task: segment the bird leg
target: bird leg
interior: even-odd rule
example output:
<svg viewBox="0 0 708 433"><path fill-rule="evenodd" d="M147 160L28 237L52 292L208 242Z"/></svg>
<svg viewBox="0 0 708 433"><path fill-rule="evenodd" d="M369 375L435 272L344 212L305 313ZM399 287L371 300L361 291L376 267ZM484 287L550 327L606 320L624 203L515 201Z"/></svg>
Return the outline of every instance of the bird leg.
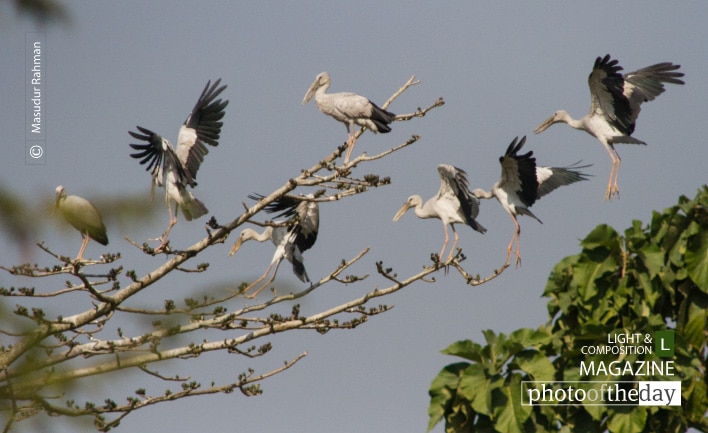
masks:
<svg viewBox="0 0 708 433"><path fill-rule="evenodd" d="M520 248L520 226L516 217L513 214L512 216L515 226L515 231L507 248L506 264L510 264L510 257L515 239L517 243L516 254L516 260L515 265L518 269L521 263Z"/></svg>
<svg viewBox="0 0 708 433"><path fill-rule="evenodd" d="M448 243L449 239L447 228L448 227L444 224L445 239L441 250L439 254L438 261L442 262L443 253Z"/></svg>
<svg viewBox="0 0 708 433"><path fill-rule="evenodd" d="M606 146L607 150L612 162L610 175L606 192L603 201L609 200L611 201L616 194L619 199L619 191L617 182L621 161L621 159L616 151L613 146Z"/></svg>
<svg viewBox="0 0 708 433"><path fill-rule="evenodd" d="M352 152L357 140L356 139L354 135L348 132L348 136L346 144L347 146L347 150L346 155L344 160L344 164L348 163L349 160Z"/></svg>
<svg viewBox="0 0 708 433"><path fill-rule="evenodd" d="M167 246L169 242L168 237L171 230L177 223L177 219L176 215L178 210L178 204L176 204L175 209L175 214L173 215L171 206L168 202L169 218L170 222L165 232L158 239L162 243L153 251L158 252L163 250Z"/></svg>
<svg viewBox="0 0 708 433"><path fill-rule="evenodd" d="M454 227L454 225L451 225L452 230L454 235L454 240L447 258L446 261L450 261L453 257L453 253L457 244L459 237ZM447 234L447 229L446 232Z"/></svg>
<svg viewBox="0 0 708 433"><path fill-rule="evenodd" d="M88 244L90 239L88 235L83 233L82 234L82 244L75 260L82 260L83 256L83 254Z"/></svg>
<svg viewBox="0 0 708 433"><path fill-rule="evenodd" d="M254 298L264 289L273 282L277 274L278 269L281 262L282 261L278 260L273 274L271 278L265 283L260 286L253 294L247 296L245 297L250 299ZM268 275L274 263L272 261L266 270L263 275L254 281L245 288L242 292L243 295L248 292Z"/></svg>

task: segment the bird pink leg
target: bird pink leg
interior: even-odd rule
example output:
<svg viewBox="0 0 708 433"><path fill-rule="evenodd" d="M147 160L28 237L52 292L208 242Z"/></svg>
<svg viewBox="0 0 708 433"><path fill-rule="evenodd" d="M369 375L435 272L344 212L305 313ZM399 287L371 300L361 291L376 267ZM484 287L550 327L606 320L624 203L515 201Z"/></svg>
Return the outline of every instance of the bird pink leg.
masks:
<svg viewBox="0 0 708 433"><path fill-rule="evenodd" d="M83 257L82 257L85 250L88 244L90 239L88 235L84 235L82 232L82 244L75 260L82 260Z"/></svg>
<svg viewBox="0 0 708 433"><path fill-rule="evenodd" d="M517 244L516 251L516 256L515 267L517 268L521 265L520 244L520 227L517 221L516 223L516 246Z"/></svg>
<svg viewBox="0 0 708 433"><path fill-rule="evenodd" d="M169 244L168 237L171 230L177 223L177 219L176 215L178 210L178 205L176 204L175 208L175 212L173 216L172 208L168 202L169 218L170 221L168 227L164 233L163 233L159 239L161 243L155 250L155 252L159 252Z"/></svg>
<svg viewBox="0 0 708 433"><path fill-rule="evenodd" d="M253 294L246 296L246 297L251 299L256 297L260 292L273 282L277 274L278 269L281 262L280 260L276 262L276 266L273 274L270 279L258 288ZM242 293L244 294L248 292L268 275L274 263L272 262L268 267L263 275L248 286L244 289Z"/></svg>
<svg viewBox="0 0 708 433"><path fill-rule="evenodd" d="M456 247L459 237L454 227L454 225L451 225L452 230L454 235L453 243L446 261L450 261L453 256L453 253Z"/></svg>
<svg viewBox="0 0 708 433"><path fill-rule="evenodd" d="M516 258L515 266L517 267L521 264L520 249L520 226L517 219L515 215L511 215L515 225L515 231L507 248L506 263L510 263L510 257L513 246L515 240L517 241Z"/></svg>
<svg viewBox="0 0 708 433"><path fill-rule="evenodd" d="M241 293L245 294L246 293L252 289L259 283L267 277L269 273L272 266L272 262L266 270L262 276L255 280L244 289ZM249 296L246 297L251 298L252 298L256 296L258 292L257 290L256 294ZM270 283L265 283L268 284Z"/></svg>
<svg viewBox="0 0 708 433"><path fill-rule="evenodd" d="M348 132L348 136L346 144L347 144L347 150L346 155L344 160L344 164L348 163L349 160L352 153L357 140L356 139L353 134L349 133Z"/></svg>
<svg viewBox="0 0 708 433"><path fill-rule="evenodd" d="M611 201L616 194L619 199L619 191L617 182L621 161L621 159L616 151L613 146L607 144L606 148L610 157L612 162L610 175L606 192L603 201L609 200Z"/></svg>
<svg viewBox="0 0 708 433"><path fill-rule="evenodd" d="M447 228L447 225L444 224L445 239L440 253L438 259L440 262L442 259L443 253L448 243L449 239Z"/></svg>

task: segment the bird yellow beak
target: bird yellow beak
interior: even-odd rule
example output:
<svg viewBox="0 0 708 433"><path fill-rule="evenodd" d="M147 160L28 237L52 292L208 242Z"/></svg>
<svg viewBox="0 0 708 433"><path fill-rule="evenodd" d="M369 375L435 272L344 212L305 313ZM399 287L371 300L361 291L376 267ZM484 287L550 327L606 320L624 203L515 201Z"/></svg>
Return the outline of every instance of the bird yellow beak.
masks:
<svg viewBox="0 0 708 433"><path fill-rule="evenodd" d="M398 211L393 218L394 222L398 221L406 212L410 207L410 205L408 201L407 201Z"/></svg>
<svg viewBox="0 0 708 433"><path fill-rule="evenodd" d="M302 105L304 105L310 101L316 90L319 86L319 77L317 77L308 90L304 97L302 101Z"/></svg>
<svg viewBox="0 0 708 433"><path fill-rule="evenodd" d="M241 246L243 242L241 238L242 237L239 237L232 247L229 253L229 256L231 256L236 253Z"/></svg>
<svg viewBox="0 0 708 433"><path fill-rule="evenodd" d="M543 132L547 129L553 124L555 119L555 115L553 115L540 124L534 131L535 135Z"/></svg>

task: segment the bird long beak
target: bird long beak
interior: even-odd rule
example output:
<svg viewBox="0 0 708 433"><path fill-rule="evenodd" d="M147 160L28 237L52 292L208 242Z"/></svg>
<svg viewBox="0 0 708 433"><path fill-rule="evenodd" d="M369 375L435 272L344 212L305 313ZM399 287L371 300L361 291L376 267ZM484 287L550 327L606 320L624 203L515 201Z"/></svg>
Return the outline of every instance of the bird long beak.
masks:
<svg viewBox="0 0 708 433"><path fill-rule="evenodd" d="M302 101L302 105L304 105L309 102L309 101L313 96L315 92L319 86L319 77L315 79L315 80L310 87L304 97Z"/></svg>
<svg viewBox="0 0 708 433"><path fill-rule="evenodd" d="M543 132L547 129L554 123L555 119L555 115L553 115L540 124L534 131L535 135Z"/></svg>
<svg viewBox="0 0 708 433"><path fill-rule="evenodd" d="M407 201L398 211L393 218L394 223L395 222L399 220L406 212L410 207L410 205Z"/></svg>
<svg viewBox="0 0 708 433"><path fill-rule="evenodd" d="M242 237L239 237L232 247L229 253L229 256L231 256L236 253L241 246L243 242L241 238Z"/></svg>

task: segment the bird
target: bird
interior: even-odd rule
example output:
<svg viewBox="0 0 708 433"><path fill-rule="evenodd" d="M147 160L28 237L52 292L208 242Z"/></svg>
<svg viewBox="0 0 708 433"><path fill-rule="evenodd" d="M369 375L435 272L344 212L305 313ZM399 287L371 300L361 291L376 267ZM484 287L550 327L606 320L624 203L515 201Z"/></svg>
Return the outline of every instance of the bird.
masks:
<svg viewBox="0 0 708 433"><path fill-rule="evenodd" d="M82 244L75 260L82 260L84 252L90 239L91 239L105 246L109 243L106 229L101 216L97 209L87 200L81 197L74 195L67 195L65 187L60 185L56 187L55 211L58 210L66 221L80 232L82 237Z"/></svg>
<svg viewBox="0 0 708 433"><path fill-rule="evenodd" d="M151 197L156 186L165 186L165 198L169 212L169 226L160 238L162 243L158 249L166 245L169 232L177 222L177 212L180 207L186 220L191 221L208 213L207 207L190 192L187 187L196 187L196 174L204 158L209 151L206 145L217 146L220 135L225 108L228 104L229 100L216 99L227 86L219 86L221 78L212 83L208 81L191 112L179 130L176 150L169 141L151 130L137 126L138 132L128 131L133 138L147 142L146 144L129 144L132 148L139 151L129 156L140 160L140 164L146 164L146 171L150 171L153 179L151 193ZM174 216L171 208L174 201L175 207Z"/></svg>
<svg viewBox="0 0 708 433"><path fill-rule="evenodd" d="M517 241L515 265L518 267L521 262L520 249L520 227L516 215L527 215L542 223L529 209L538 199L559 187L587 179L589 175L576 170L589 167L590 165L581 166L576 163L567 167L537 167L532 150L524 154L518 154L526 140L526 135L519 140L517 136L509 145L504 155L499 158L502 170L500 179L494 183L490 191L479 188L473 190L472 195L479 199L487 199L496 198L503 208L511 217L515 225L515 231L507 248L506 264L510 262L511 251L515 240Z"/></svg>
<svg viewBox="0 0 708 433"><path fill-rule="evenodd" d="M387 133L391 131L390 125L395 119L395 114L381 108L367 98L350 92L326 93L332 83L328 72L320 72L315 79L302 100L303 105L307 104L313 96L318 109L322 112L345 124L348 136L347 143L348 150L344 161L348 161L354 146L352 128L357 125L367 128L375 133Z"/></svg>
<svg viewBox="0 0 708 433"><path fill-rule="evenodd" d="M424 204L421 195L411 195L393 217L394 222L398 221L410 208L414 208L415 215L420 219L436 218L442 221L445 238L439 257L441 261L449 240L448 224L452 230L454 238L447 260L451 259L458 241L458 236L454 224L465 224L484 235L487 229L474 219L479 215L479 200L470 194L468 187L467 172L457 167L446 164L440 164L437 168L440 176L441 184L437 195L429 199Z"/></svg>
<svg viewBox="0 0 708 433"><path fill-rule="evenodd" d="M534 130L536 134L541 133L555 123L565 123L573 128L585 131L600 141L609 154L612 164L606 192L603 201L612 199L615 195L620 196L617 181L621 160L614 146L618 143L635 144L647 144L632 136L642 103L653 100L665 90L664 83L683 85L684 81L678 79L685 74L676 72L681 66L668 62L659 63L623 75L619 72L624 69L608 54L603 57L597 57L588 79L591 97L590 113L579 119L574 119L564 110L557 111Z"/></svg>
<svg viewBox="0 0 708 433"><path fill-rule="evenodd" d="M275 269L270 279L259 287L249 298L254 298L268 285L275 280L280 263L285 259L292 263L294 274L304 283L310 282L304 264L304 259L302 254L313 246L317 239L319 224L319 204L313 200L315 195L309 194L303 197L286 195L268 204L265 208L267 213L281 212L276 218L289 217L287 220L274 226L266 226L261 233L249 228L243 230L229 252L229 256L235 254L240 248L244 242L251 240L262 242L269 240L276 246L276 250L269 265L263 275L247 286L241 293L246 293L266 278L275 265ZM249 195L250 199L259 200L265 197L260 195Z"/></svg>

